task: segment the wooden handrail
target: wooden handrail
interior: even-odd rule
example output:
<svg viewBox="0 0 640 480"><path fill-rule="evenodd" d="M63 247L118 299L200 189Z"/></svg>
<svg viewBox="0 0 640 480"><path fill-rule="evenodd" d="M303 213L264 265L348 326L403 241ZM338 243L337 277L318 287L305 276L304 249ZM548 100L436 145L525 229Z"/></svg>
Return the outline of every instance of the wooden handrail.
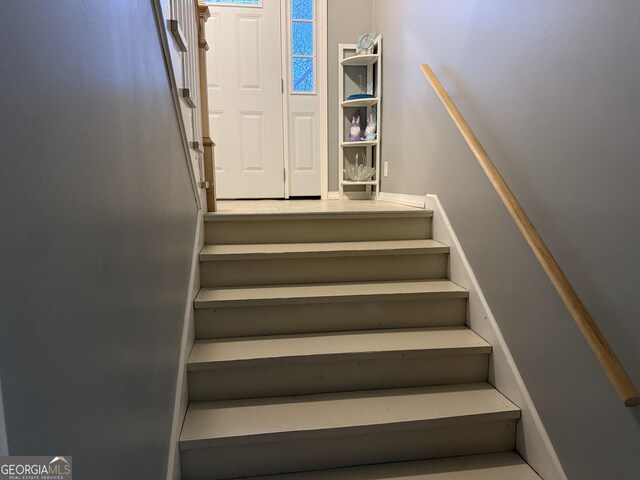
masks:
<svg viewBox="0 0 640 480"><path fill-rule="evenodd" d="M422 64L421 69L470 148L541 265L606 373L617 392L627 407L640 406L640 395L601 332L588 312L564 273L559 266L516 198L481 144L428 64Z"/></svg>
<svg viewBox="0 0 640 480"><path fill-rule="evenodd" d="M203 164L206 183L209 185L206 188L207 212L213 212L217 211L215 184L215 163L214 150L215 144L210 137L208 90L206 58L206 53L209 47L206 41L206 29L205 24L210 16L208 5L202 2L197 2L198 24L199 74L200 90L200 102L204 155L204 160Z"/></svg>

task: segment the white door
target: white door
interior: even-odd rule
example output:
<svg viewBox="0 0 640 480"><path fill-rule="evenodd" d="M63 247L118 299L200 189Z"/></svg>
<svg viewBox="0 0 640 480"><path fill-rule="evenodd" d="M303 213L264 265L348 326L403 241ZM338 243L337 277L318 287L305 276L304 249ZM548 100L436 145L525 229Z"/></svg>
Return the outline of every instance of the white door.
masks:
<svg viewBox="0 0 640 480"><path fill-rule="evenodd" d="M206 37L210 48L207 54L209 109L212 138L215 143L216 191L218 198L284 198L284 166L282 84L281 19L280 0L263 0L260 7L248 7L210 4L211 17L206 24Z"/></svg>

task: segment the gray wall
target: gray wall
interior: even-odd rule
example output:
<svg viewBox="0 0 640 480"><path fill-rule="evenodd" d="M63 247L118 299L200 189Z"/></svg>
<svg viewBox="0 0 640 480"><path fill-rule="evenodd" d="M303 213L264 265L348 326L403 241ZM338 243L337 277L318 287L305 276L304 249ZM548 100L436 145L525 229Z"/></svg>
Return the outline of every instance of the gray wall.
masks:
<svg viewBox="0 0 640 480"><path fill-rule="evenodd" d="M389 161L389 177L383 180L383 191L412 194L438 193L492 309L570 480L636 479L640 471L640 411L624 408L503 206L419 70L418 63L430 62L504 175L638 386L640 381L640 304L637 300L637 280L640 269L640 160L640 64L637 60L640 43L640 3L630 0L505 1L491 0L375 0L375 29L384 35L384 128L383 159Z"/></svg>
<svg viewBox="0 0 640 480"><path fill-rule="evenodd" d="M165 476L180 344L197 211L150 0L104 1L63 0L52 2L0 1L0 185L0 367L9 450L12 455L72 455L78 479L161 479Z"/></svg>
<svg viewBox="0 0 640 480"><path fill-rule="evenodd" d="M328 0L328 32L327 36L328 46L328 128L329 139L328 150L328 191L338 191L338 186L338 70L338 43L355 43L358 35L372 31L373 17L373 2L369 0Z"/></svg>

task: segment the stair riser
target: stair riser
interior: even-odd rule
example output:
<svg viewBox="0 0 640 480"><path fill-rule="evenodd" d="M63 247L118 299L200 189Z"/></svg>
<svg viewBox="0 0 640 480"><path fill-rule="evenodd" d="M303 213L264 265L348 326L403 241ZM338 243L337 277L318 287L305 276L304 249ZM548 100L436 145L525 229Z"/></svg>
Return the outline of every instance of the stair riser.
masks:
<svg viewBox="0 0 640 480"><path fill-rule="evenodd" d="M209 308L199 308L195 310L195 320L196 338L200 339L324 332L448 326L460 326L466 324L467 298L448 298L428 299L414 300L397 300L308 304L295 304Z"/></svg>
<svg viewBox="0 0 640 480"><path fill-rule="evenodd" d="M404 240L425 239L431 238L431 217L334 218L314 218L251 220L237 220L205 222L205 242L211 244L249 244L272 243L329 242L350 241Z"/></svg>
<svg viewBox="0 0 640 480"><path fill-rule="evenodd" d="M206 401L308 394L347 391L482 382L487 380L489 354L462 353L458 354L429 355L422 352L406 352L395 356L372 354L356 358L328 359L311 357L303 363L292 361L286 364L270 362L247 367L223 368L188 372L189 401Z"/></svg>
<svg viewBox="0 0 640 480"><path fill-rule="evenodd" d="M315 283L429 279L447 278L448 254L413 254L400 255L355 256L300 258L288 258L257 260L238 260L204 261L200 265L202 287L213 287Z"/></svg>
<svg viewBox="0 0 640 480"><path fill-rule="evenodd" d="M516 452L502 452L490 454L467 456L460 456L426 460L342 468L338 469L320 470L309 472L277 475L244 477L247 480L378 480L386 479L405 480L542 480L524 461Z"/></svg>
<svg viewBox="0 0 640 480"><path fill-rule="evenodd" d="M386 431L374 431L369 428L337 435L322 431L314 432L311 437L292 440L281 440L274 434L269 442L215 447L181 451L182 480L202 480L223 479L301 471L380 463L508 451L515 448L516 420L496 420L488 422L451 424L421 428L417 424L414 429L407 425L401 430L387 427Z"/></svg>

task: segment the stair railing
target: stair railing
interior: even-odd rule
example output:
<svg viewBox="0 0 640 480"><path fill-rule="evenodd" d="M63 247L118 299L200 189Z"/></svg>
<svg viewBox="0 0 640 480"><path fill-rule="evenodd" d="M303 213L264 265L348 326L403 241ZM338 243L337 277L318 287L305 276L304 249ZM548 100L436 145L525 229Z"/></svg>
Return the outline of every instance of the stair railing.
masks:
<svg viewBox="0 0 640 480"><path fill-rule="evenodd" d="M598 360L626 407L635 407L640 405L640 394L627 374L608 343L567 278L514 195L485 150L433 71L426 63L420 66L427 79L457 127L530 247Z"/></svg>
<svg viewBox="0 0 640 480"><path fill-rule="evenodd" d="M204 153L204 171L206 187L207 212L215 212L217 209L215 187L215 164L214 149L215 145L210 136L209 108L208 93L207 68L207 62L206 53L209 48L206 38L206 29L205 24L210 15L209 8L206 3L199 1L197 5L198 11L198 47L199 55L199 83L202 133Z"/></svg>

